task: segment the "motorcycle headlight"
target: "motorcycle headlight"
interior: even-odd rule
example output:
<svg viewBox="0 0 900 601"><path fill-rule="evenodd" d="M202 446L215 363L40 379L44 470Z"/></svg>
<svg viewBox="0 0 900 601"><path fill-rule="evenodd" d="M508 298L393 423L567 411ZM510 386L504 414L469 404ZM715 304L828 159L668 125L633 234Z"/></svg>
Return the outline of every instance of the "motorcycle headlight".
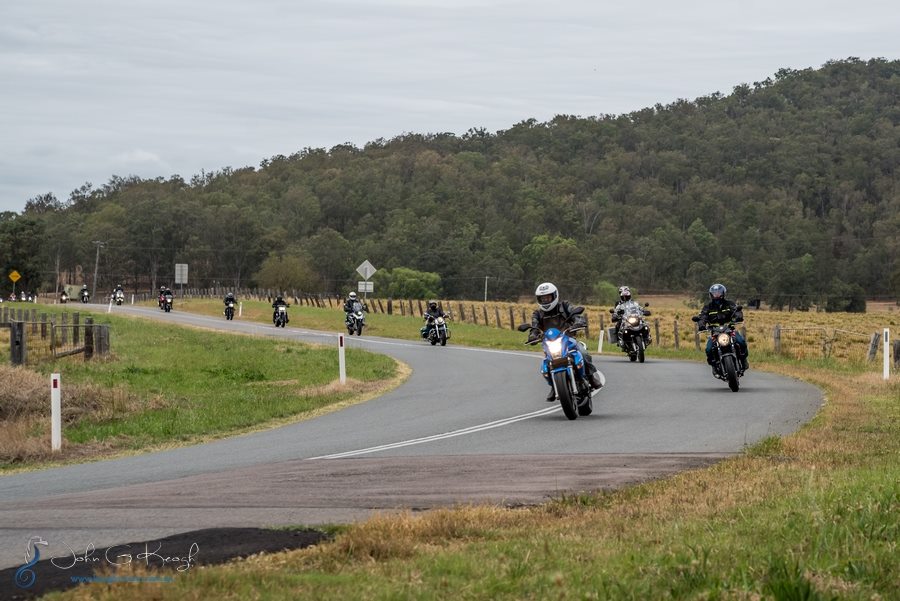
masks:
<svg viewBox="0 0 900 601"><path fill-rule="evenodd" d="M638 325L640 321L639 317L633 316L629 316L627 319L628 324L634 326Z"/></svg>
<svg viewBox="0 0 900 601"><path fill-rule="evenodd" d="M724 347L730 345L731 341L730 335L726 333L720 333L717 337L717 341L720 346Z"/></svg>
<svg viewBox="0 0 900 601"><path fill-rule="evenodd" d="M551 358L555 359L562 357L563 349L562 338L551 341L547 341L545 344L548 352Z"/></svg>

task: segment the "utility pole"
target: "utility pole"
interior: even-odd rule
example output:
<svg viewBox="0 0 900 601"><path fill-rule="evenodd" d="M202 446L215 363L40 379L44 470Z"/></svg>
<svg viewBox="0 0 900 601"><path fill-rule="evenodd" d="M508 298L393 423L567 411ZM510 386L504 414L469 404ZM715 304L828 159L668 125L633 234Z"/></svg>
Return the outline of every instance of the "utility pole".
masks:
<svg viewBox="0 0 900 601"><path fill-rule="evenodd" d="M491 276L485 276L484 298L484 300L486 304L487 300L488 278Z"/></svg>
<svg viewBox="0 0 900 601"><path fill-rule="evenodd" d="M96 252L95 265L94 273L93 284L92 298L96 300L96 292L99 261L100 248L105 246L106 242L102 241L93 241L91 242L97 246Z"/></svg>

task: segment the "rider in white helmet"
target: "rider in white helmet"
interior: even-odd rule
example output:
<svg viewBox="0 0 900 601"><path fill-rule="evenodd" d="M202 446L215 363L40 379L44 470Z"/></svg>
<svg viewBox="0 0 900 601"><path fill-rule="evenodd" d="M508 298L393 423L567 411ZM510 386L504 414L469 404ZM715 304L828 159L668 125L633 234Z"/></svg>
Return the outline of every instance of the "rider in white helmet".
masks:
<svg viewBox="0 0 900 601"><path fill-rule="evenodd" d="M572 314L572 308L567 301L560 301L557 287L549 281L541 284L536 288L535 295L539 308L534 311L532 317L532 329L529 334L529 340L534 340L540 338L540 331L545 331L550 328L555 328L562 331L573 326L586 326L587 321L583 314ZM592 388L597 389L603 387L603 377L594 365L590 354L582 349L580 352L585 361L585 374ZM555 400L555 393L548 374L544 374L551 388L546 401L551 402Z"/></svg>

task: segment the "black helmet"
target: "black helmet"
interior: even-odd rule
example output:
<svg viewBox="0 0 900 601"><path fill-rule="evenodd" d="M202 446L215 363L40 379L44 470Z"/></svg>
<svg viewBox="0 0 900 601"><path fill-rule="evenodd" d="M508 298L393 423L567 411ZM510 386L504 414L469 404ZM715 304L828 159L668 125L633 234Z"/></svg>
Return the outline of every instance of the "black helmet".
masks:
<svg viewBox="0 0 900 601"><path fill-rule="evenodd" d="M430 301L428 307L429 305L429 309L433 310L437 309L437 303L434 301Z"/></svg>
<svg viewBox="0 0 900 601"><path fill-rule="evenodd" d="M723 284L715 283L709 288L709 295L711 300L715 300L719 299L724 300L726 297L726 288Z"/></svg>
<svg viewBox="0 0 900 601"><path fill-rule="evenodd" d="M283 296L281 295L277 295L276 300L279 301L283 301Z"/></svg>

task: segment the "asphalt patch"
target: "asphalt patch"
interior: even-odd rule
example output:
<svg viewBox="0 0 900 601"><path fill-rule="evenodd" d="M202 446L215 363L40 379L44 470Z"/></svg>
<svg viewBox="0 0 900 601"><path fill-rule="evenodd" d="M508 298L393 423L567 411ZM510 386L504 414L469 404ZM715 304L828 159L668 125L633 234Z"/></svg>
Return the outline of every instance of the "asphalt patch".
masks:
<svg viewBox="0 0 900 601"><path fill-rule="evenodd" d="M329 539L331 535L315 530L274 530L255 528L214 528L182 533L163 538L120 545L89 551L79 550L72 556L41 560L32 566L21 566L0 570L0 601L33 599L49 592L68 589L78 586L91 586L114 579L116 564L137 563L152 569L150 577L162 579L174 578L195 566L221 564L236 558L242 558L263 552L270 553L305 548ZM100 578L95 582L87 582L92 578Z"/></svg>

